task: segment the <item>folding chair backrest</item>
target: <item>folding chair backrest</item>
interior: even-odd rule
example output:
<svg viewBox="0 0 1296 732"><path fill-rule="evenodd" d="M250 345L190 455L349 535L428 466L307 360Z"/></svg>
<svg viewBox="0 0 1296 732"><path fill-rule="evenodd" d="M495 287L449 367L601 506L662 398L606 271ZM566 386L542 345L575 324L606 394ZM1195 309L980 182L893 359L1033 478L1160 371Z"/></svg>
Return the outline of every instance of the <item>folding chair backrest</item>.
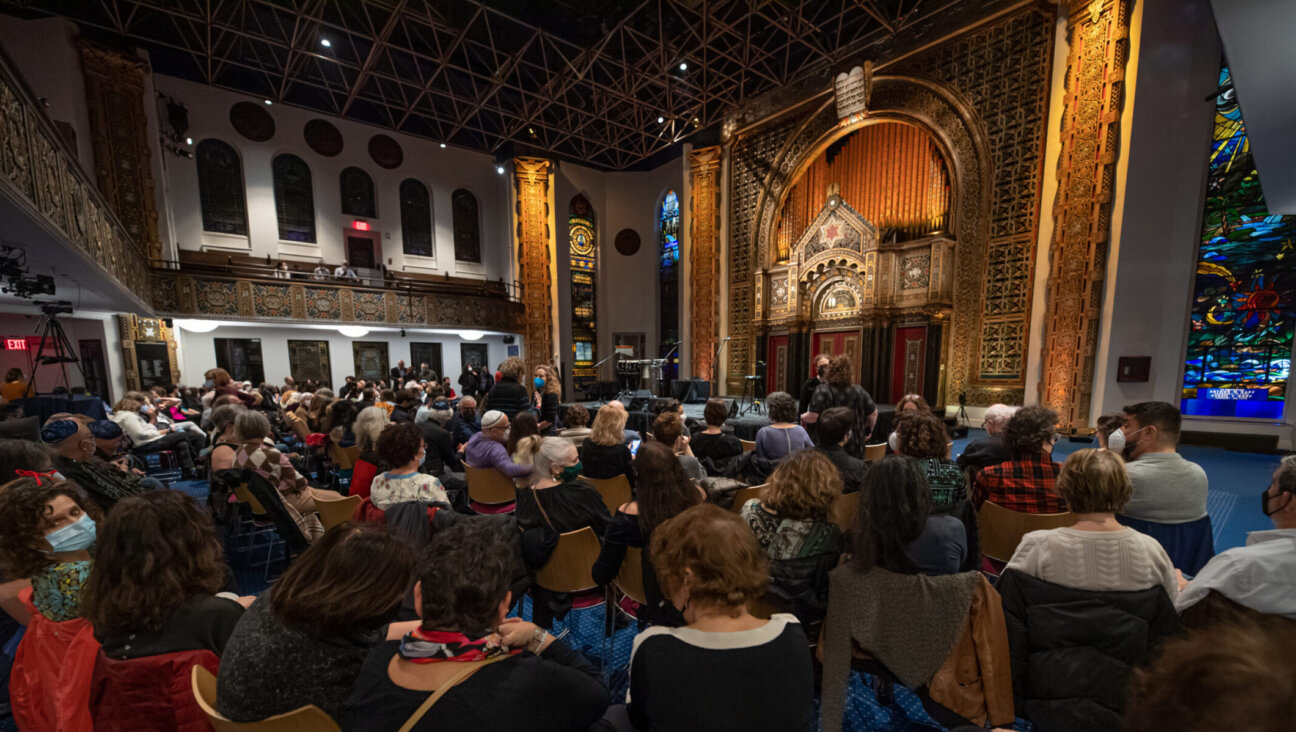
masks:
<svg viewBox="0 0 1296 732"><path fill-rule="evenodd" d="M615 585L626 595L640 604L647 604L646 593L644 583L643 560L643 549L634 547L628 547L619 572L615 580Z"/></svg>
<svg viewBox="0 0 1296 732"><path fill-rule="evenodd" d="M633 496L632 490L627 477L622 474L608 479L598 479L585 477L581 479L592 485L600 494L610 513L615 514L618 508L632 500Z"/></svg>
<svg viewBox="0 0 1296 732"><path fill-rule="evenodd" d="M358 494L337 499L330 499L315 498L315 504L325 531L344 522L350 521L363 499Z"/></svg>
<svg viewBox="0 0 1296 732"><path fill-rule="evenodd" d="M256 722L248 723L232 722L219 713L216 708L217 679L211 672L201 666L195 665L192 670L191 681L194 698L207 717L216 732L340 732L340 726L322 710L313 704Z"/></svg>
<svg viewBox="0 0 1296 732"><path fill-rule="evenodd" d="M880 443L876 444L865 444L864 459L869 462L875 462L880 460L886 456L887 443Z"/></svg>
<svg viewBox="0 0 1296 732"><path fill-rule="evenodd" d="M1010 560L1023 536L1031 531L1051 529L1069 526L1075 522L1075 516L1068 512L1048 514L1034 514L1014 511L988 501L981 506L978 512L978 529L981 552L982 556L1004 562Z"/></svg>
<svg viewBox="0 0 1296 732"><path fill-rule="evenodd" d="M592 578L592 567L600 553L599 537L591 527L585 527L578 530L561 534L556 547L544 566L536 571L536 584L545 589L555 592L575 593L589 590L599 586Z"/></svg>
<svg viewBox="0 0 1296 732"><path fill-rule="evenodd" d="M294 412L284 412L284 418L292 430L296 437L305 443L310 433L310 429L305 420Z"/></svg>
<svg viewBox="0 0 1296 732"><path fill-rule="evenodd" d="M834 501L832 516L833 520L842 531L848 531L853 528L858 507L860 492L856 492L839 494Z"/></svg>
<svg viewBox="0 0 1296 732"><path fill-rule="evenodd" d="M465 463L465 475L468 486L468 495L471 500L483 504L502 504L514 502L516 498L516 489L511 479L494 468L479 468L471 466Z"/></svg>
<svg viewBox="0 0 1296 732"><path fill-rule="evenodd" d="M740 439L741 446L744 452L750 452L754 450L756 445L755 441L752 441Z"/></svg>
<svg viewBox="0 0 1296 732"><path fill-rule="evenodd" d="M330 442L330 458L338 470L352 470L360 454L360 449L358 445L344 448Z"/></svg>
<svg viewBox="0 0 1296 732"><path fill-rule="evenodd" d="M251 496L256 498L274 523L277 532L291 550L295 553L303 552L309 546L309 542L284 504L278 490L264 477L254 471L248 470L246 486Z"/></svg>
<svg viewBox="0 0 1296 732"><path fill-rule="evenodd" d="M753 498L758 499L765 484L755 486L743 487L734 492L733 497L733 503L731 509L734 513L740 512L743 505Z"/></svg>

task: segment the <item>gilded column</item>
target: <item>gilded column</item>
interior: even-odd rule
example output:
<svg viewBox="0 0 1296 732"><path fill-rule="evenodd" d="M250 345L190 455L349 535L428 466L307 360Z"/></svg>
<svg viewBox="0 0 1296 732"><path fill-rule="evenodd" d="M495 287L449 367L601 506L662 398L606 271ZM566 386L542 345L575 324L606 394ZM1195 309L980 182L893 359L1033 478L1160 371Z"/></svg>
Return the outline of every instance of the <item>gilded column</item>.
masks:
<svg viewBox="0 0 1296 732"><path fill-rule="evenodd" d="M130 235L139 243L150 260L161 260L162 254L150 161L150 155L144 99L147 64L138 58L123 55L80 38L78 42L82 60L98 188L111 208Z"/></svg>
<svg viewBox="0 0 1296 732"><path fill-rule="evenodd" d="M528 158L514 158L514 176L516 203L518 269L524 313L523 329L525 356L529 372L537 366L546 364L554 351L550 264L549 194L550 174L550 162L544 159Z"/></svg>
<svg viewBox="0 0 1296 732"><path fill-rule="evenodd" d="M1054 206L1055 227L1051 244L1040 402L1058 411L1062 429L1082 428L1088 425L1109 234L1114 165L1117 159L1124 73L1128 52L1129 0L1071 0L1068 25L1069 43L1058 175L1059 184Z"/></svg>
<svg viewBox="0 0 1296 732"><path fill-rule="evenodd" d="M719 185L721 150L720 145L696 150L689 155L691 190L690 214L691 226L691 344L692 372L695 378L711 380L717 335L718 288L719 274L718 226L719 218Z"/></svg>

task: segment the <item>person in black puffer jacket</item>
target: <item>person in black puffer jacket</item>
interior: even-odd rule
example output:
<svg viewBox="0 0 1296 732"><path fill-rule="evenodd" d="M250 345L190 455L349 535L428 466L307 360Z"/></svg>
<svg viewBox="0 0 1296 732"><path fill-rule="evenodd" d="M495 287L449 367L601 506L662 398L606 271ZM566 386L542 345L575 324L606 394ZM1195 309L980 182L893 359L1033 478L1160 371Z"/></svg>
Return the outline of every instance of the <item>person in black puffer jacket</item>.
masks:
<svg viewBox="0 0 1296 732"><path fill-rule="evenodd" d="M1178 631L1181 624L1170 599L1161 586L1135 592L1097 592L1069 589L1011 569L1006 570L995 587L1001 596L1011 651L1014 701L1017 715L1030 721L1039 732L1093 732L1119 729L1132 670L1146 662L1162 640Z"/></svg>
<svg viewBox="0 0 1296 732"><path fill-rule="evenodd" d="M491 389L479 411L484 414L488 410L502 411L512 423L518 413L528 410L531 406L531 398L527 389L519 382L527 370L525 364L519 357L508 357L500 366L501 380Z"/></svg>

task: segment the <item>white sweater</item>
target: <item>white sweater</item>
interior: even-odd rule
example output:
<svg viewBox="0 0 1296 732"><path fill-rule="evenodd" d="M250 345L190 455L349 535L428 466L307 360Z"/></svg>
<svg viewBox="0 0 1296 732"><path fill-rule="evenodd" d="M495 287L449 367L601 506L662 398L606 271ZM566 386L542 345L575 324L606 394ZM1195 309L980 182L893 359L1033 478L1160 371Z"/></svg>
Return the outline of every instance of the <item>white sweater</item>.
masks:
<svg viewBox="0 0 1296 732"><path fill-rule="evenodd" d="M160 431L153 425L144 420L142 416L136 413L117 410L109 418L118 424L126 435L130 438L133 445L138 447L155 441L162 438Z"/></svg>
<svg viewBox="0 0 1296 732"><path fill-rule="evenodd" d="M1084 531L1067 527L1031 532L1025 535L1007 566L1051 583L1075 589L1091 591L1138 591L1158 585L1163 586L1172 602L1177 597L1177 583L1172 562L1157 540L1127 527L1119 531Z"/></svg>

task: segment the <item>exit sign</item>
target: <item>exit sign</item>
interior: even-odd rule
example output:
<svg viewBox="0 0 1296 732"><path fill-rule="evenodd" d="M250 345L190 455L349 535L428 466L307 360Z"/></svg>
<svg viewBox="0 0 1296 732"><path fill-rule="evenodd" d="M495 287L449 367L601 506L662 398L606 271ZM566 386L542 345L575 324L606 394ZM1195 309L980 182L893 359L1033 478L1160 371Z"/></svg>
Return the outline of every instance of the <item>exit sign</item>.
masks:
<svg viewBox="0 0 1296 732"><path fill-rule="evenodd" d="M9 338L5 340L5 350L19 350L24 351L28 350L28 344L26 338Z"/></svg>

